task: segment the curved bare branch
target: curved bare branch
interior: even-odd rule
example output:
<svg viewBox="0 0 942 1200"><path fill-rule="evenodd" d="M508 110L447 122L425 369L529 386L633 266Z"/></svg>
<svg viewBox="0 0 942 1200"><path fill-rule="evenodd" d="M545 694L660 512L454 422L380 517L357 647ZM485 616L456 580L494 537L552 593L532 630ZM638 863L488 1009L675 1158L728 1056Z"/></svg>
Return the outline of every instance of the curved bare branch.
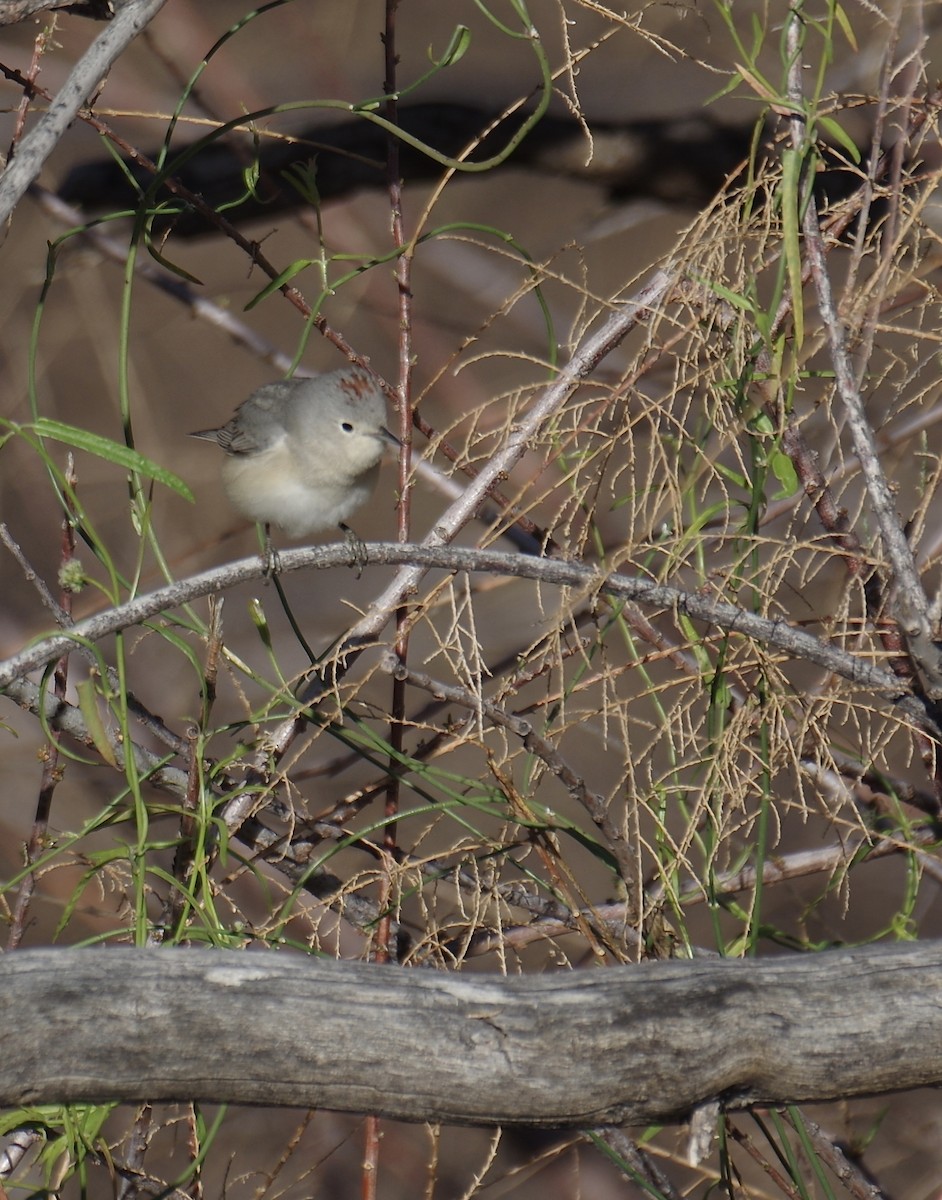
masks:
<svg viewBox="0 0 942 1200"><path fill-rule="evenodd" d="M889 672L778 619L767 618L702 594L656 583L644 577L617 574L606 576L595 566L491 550L407 544L365 543L354 550L343 544L280 551L279 568L283 574L303 569L363 565L404 565L419 576L429 569L488 572L565 587L593 590L606 595L633 600L656 609L683 611L687 616L745 636L796 659L810 662L893 701L905 715L923 723L928 719L919 699L902 691L899 679ZM0 690L28 672L53 662L79 640L97 641L121 629L143 623L163 611L263 575L266 563L259 556L238 560L171 584L76 624L69 633L46 638L0 663Z"/></svg>

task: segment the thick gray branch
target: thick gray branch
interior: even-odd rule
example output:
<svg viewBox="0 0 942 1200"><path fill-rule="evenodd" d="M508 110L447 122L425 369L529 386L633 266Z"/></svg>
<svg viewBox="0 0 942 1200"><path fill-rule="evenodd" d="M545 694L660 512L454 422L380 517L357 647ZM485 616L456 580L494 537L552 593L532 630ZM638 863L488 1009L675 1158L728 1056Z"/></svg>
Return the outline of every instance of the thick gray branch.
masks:
<svg viewBox="0 0 942 1200"><path fill-rule="evenodd" d="M379 1114L412 1121L592 1126L682 1119L694 1105L717 1097L728 1107L824 1100L942 1083L942 942L754 961L674 962L509 978L311 960L287 954L117 948L29 950L0 957L0 1105L85 1101L198 1101L314 1107Z"/></svg>

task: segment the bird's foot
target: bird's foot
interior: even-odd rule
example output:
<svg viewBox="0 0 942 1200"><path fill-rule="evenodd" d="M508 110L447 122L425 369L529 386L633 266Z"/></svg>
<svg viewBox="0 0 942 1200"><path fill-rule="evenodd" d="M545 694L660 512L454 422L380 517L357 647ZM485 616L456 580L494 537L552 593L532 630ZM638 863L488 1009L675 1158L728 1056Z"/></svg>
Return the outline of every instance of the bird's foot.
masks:
<svg viewBox="0 0 942 1200"><path fill-rule="evenodd" d="M341 522L340 527L343 532L346 541L354 556L354 565L358 580L362 575L363 567L367 564L366 546L362 539L348 526Z"/></svg>

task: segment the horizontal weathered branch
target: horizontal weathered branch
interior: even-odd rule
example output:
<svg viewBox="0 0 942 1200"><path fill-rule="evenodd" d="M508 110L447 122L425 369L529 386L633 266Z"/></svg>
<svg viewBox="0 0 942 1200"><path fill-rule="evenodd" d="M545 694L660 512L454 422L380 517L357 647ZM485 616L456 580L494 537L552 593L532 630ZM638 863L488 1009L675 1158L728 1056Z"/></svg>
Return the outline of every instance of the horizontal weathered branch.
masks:
<svg viewBox="0 0 942 1200"><path fill-rule="evenodd" d="M814 1101L942 1083L942 942L752 961L680 961L512 978L311 960L287 954L117 948L28 950L0 957L0 1103L5 1106L70 1101L197 1101L314 1107L377 1113L400 1119L466 1123L574 1126L678 1120L703 1101L718 1097L727 1107Z"/></svg>

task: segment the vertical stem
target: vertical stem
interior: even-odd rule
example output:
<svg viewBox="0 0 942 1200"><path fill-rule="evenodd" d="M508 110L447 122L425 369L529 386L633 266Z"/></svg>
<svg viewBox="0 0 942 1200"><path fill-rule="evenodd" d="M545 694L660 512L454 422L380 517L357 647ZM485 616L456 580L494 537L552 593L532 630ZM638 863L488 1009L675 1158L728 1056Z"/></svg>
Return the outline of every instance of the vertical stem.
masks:
<svg viewBox="0 0 942 1200"><path fill-rule="evenodd" d="M411 483L412 424L410 406L412 362L411 295L411 256L407 250L402 209L402 189L398 139L390 133L387 139L387 167L392 239L395 247L400 252L396 260L397 302L399 320L398 433L401 443L398 468L397 534L400 542L409 542L411 525ZM392 867L396 850L396 819L399 808L399 783L398 756L403 748L406 684L404 680L393 678L391 741L394 752L386 791L385 812L387 822L382 843L388 854L387 863ZM390 97L386 106L386 118L393 124L397 122L396 81L398 59L395 42L395 21L399 0L387 0L384 42L386 62L385 92ZM397 606L395 617L397 630L395 652L401 662L405 662L408 654L407 604ZM382 919L380 939L382 952L389 956L390 921L388 915ZM384 906L387 910L392 897L392 881L388 878Z"/></svg>
<svg viewBox="0 0 942 1200"><path fill-rule="evenodd" d="M41 855L46 840L54 790L61 776L58 748L61 735L50 728L50 741L44 752L40 786L30 838L26 850L27 864L32 866ZM19 946L25 930L28 912L36 884L36 874L31 870L25 877L18 893L12 917L7 950L14 950ZM63 514L61 538L61 567L65 567L74 559L75 549L74 531L68 511ZM53 691L58 700L64 701L68 679L68 654L64 654L55 665L53 679ZM66 470L66 496L76 487L73 459L70 453ZM60 596L61 611L71 617L73 596L63 587Z"/></svg>
<svg viewBox="0 0 942 1200"><path fill-rule="evenodd" d="M411 523L411 487L412 425L410 400L412 361L411 300L411 256L406 247L402 206L402 188L398 139L390 133L387 138L387 172L391 233L394 247L400 252L396 260L397 306L399 319L398 436L401 444L398 463L397 535L401 542L409 542ZM399 756L403 750L406 682L394 677L392 687L392 717L389 739L393 751L385 796L383 843L387 871L381 895L381 916L375 960L381 963L391 959L391 914L396 888L394 877L397 845L397 818L399 810ZM397 123L396 83L398 58L396 50L395 25L399 0L386 0L386 17L384 29L386 116L392 125ZM379 1119L372 1115L367 1119L361 1192L364 1200L376 1200L380 1136ZM396 633L395 652L400 662L405 662L408 654L407 604L400 604L395 611Z"/></svg>
<svg viewBox="0 0 942 1200"><path fill-rule="evenodd" d="M40 31L35 38L32 58L25 77L30 83L34 83L38 77L42 58L50 41L54 39L57 25L57 12L52 12L48 17L48 22ZM35 93L25 89L17 110L15 125L7 156L8 162L15 154L16 147L25 132L27 118Z"/></svg>

